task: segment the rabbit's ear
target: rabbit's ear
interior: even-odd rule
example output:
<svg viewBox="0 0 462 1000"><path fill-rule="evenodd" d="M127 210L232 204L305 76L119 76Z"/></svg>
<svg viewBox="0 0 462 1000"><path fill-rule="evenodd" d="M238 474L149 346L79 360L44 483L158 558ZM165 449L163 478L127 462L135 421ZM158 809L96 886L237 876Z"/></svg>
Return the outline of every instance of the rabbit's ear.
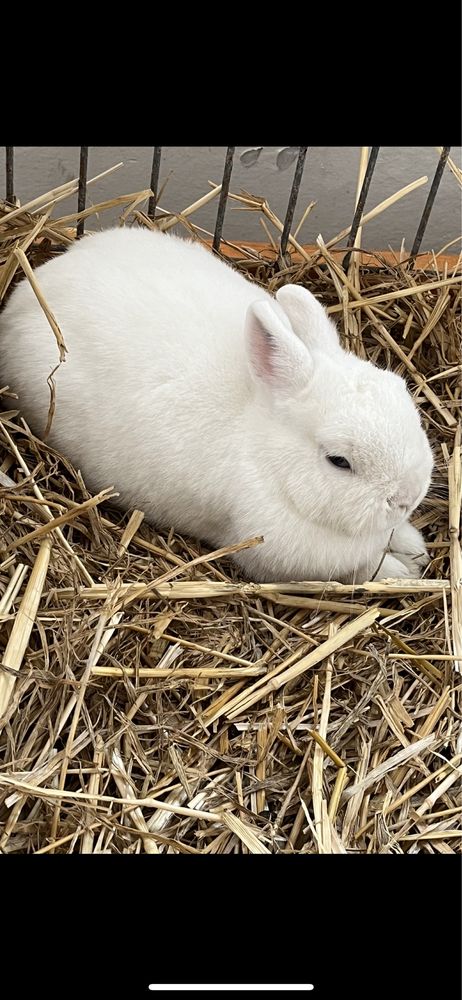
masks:
<svg viewBox="0 0 462 1000"><path fill-rule="evenodd" d="M256 301L247 310L245 331L246 345L250 368L254 379L277 393L287 396L291 396L304 387L310 380L313 367L309 353L290 327L280 317L269 301Z"/></svg>
<svg viewBox="0 0 462 1000"><path fill-rule="evenodd" d="M328 316L325 309L312 293L305 288L298 285L289 284L282 287L277 293L276 297L290 321L294 331L308 349L316 350L331 354L336 353L341 349L335 325Z"/></svg>

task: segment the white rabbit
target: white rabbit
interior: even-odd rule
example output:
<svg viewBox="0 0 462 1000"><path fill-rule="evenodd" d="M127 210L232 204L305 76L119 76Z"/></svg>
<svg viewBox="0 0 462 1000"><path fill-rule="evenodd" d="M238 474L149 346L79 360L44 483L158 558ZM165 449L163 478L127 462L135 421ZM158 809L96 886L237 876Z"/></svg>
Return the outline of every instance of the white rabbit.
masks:
<svg viewBox="0 0 462 1000"><path fill-rule="evenodd" d="M429 488L433 457L416 409L402 379L342 350L335 327L316 298L301 286L285 285L275 299L196 243L156 232L136 228L110 230L77 241L66 253L35 269L36 278L67 342L68 356L56 373L56 409L49 441L79 466L92 490L115 484L125 508L136 505L158 529L172 527L221 547L261 534L265 542L235 556L238 564L254 580L367 580L379 569L378 578L419 576L428 559L421 534L407 520ZM18 392L23 414L37 434L44 433L49 403L48 375L57 362L56 340L26 279L13 292L0 317L0 381Z"/></svg>

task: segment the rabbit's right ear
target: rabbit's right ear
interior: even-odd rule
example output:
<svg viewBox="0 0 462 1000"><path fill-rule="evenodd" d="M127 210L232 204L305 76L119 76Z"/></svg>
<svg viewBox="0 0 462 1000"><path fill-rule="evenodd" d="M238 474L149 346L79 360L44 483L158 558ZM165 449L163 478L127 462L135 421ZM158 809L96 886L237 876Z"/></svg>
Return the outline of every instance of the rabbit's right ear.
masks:
<svg viewBox="0 0 462 1000"><path fill-rule="evenodd" d="M276 299L283 309L291 324L294 331L303 342L309 350L313 349L329 354L336 353L341 350L336 327L329 317L325 309L315 296L301 285L288 284L279 289L276 295Z"/></svg>
<svg viewBox="0 0 462 1000"><path fill-rule="evenodd" d="M301 340L295 335L290 325L282 320L269 301L256 301L247 310L245 330L246 347L251 373L256 382L262 384L276 394L283 396L292 396L309 382L312 374L313 366L311 357Z"/></svg>

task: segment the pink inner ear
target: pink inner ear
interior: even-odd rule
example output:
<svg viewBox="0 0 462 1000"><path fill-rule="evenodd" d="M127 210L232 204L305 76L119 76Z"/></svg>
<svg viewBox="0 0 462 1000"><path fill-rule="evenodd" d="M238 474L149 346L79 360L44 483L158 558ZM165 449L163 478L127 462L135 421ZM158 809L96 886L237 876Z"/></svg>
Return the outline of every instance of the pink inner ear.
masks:
<svg viewBox="0 0 462 1000"><path fill-rule="evenodd" d="M274 338L269 334L265 332L257 321L253 326L251 342L251 355L253 364L257 375L265 381L269 381L275 377L276 371L274 364Z"/></svg>

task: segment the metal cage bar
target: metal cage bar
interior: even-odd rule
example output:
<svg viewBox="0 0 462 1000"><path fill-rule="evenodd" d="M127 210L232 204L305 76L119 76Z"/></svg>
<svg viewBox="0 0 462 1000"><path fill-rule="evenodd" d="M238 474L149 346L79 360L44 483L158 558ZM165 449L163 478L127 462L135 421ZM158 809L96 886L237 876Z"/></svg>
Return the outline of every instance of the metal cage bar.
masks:
<svg viewBox="0 0 462 1000"><path fill-rule="evenodd" d="M154 221L157 204L158 190L158 184L160 171L160 167L162 151L162 147L154 147L150 184L150 188L152 192L148 205L148 217Z"/></svg>
<svg viewBox="0 0 462 1000"><path fill-rule="evenodd" d="M14 203L14 146L5 146L6 156L6 200L11 203Z"/></svg>
<svg viewBox="0 0 462 1000"><path fill-rule="evenodd" d="M372 146L361 189L347 242L347 247L354 247L356 238L359 228L372 177L376 164L380 147L378 146ZM343 265L344 271L348 268L351 256L351 251L344 256Z"/></svg>
<svg viewBox="0 0 462 1000"><path fill-rule="evenodd" d="M212 247L214 252L218 252L220 244L229 189L235 151L236 146L227 147L222 183L216 220L215 229Z"/></svg>
<svg viewBox="0 0 462 1000"><path fill-rule="evenodd" d="M86 204L87 182L88 150L90 148L81 146L80 151L79 182L78 191L78 212L84 211ZM77 238L84 234L85 220L83 219L78 221L77 228Z"/></svg>
<svg viewBox="0 0 462 1000"><path fill-rule="evenodd" d="M300 147L294 176L284 223L283 230L280 241L280 253L283 257L286 251L298 196L300 186L303 174L304 166L308 147Z"/></svg>
<svg viewBox="0 0 462 1000"><path fill-rule="evenodd" d="M410 256L413 257L418 254L427 225L429 218L448 158L451 147L443 147L442 151L423 212L412 247Z"/></svg>

